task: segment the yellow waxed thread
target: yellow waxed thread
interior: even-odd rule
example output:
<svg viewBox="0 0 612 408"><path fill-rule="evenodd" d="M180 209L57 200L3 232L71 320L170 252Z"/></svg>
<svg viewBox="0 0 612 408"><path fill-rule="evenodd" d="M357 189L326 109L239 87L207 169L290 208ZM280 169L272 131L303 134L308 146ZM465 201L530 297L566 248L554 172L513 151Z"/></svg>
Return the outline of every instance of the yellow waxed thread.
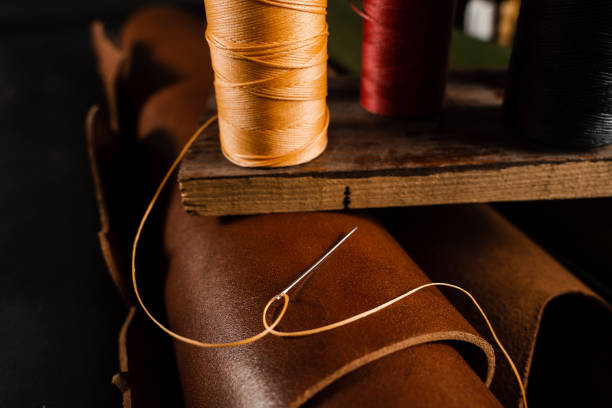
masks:
<svg viewBox="0 0 612 408"><path fill-rule="evenodd" d="M244 167L279 167L301 164L316 158L326 148L329 111L326 104L327 88L327 45L326 0L205 0L207 21L206 38L209 45L214 73L219 125L219 135L222 152L231 162Z"/></svg>

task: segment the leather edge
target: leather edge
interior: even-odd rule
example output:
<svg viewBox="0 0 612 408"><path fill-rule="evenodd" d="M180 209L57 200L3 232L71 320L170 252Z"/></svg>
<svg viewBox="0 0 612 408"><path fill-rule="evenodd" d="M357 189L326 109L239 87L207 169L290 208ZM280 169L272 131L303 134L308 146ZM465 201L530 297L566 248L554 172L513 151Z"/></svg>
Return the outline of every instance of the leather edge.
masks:
<svg viewBox="0 0 612 408"><path fill-rule="evenodd" d="M391 345L384 347L350 362L333 373L308 388L292 402L287 406L290 408L296 408L301 406L319 392L342 377L372 362L396 352L411 347L423 344L444 341L461 341L475 346L482 350L487 360L487 372L485 380L485 385L489 387L493 379L495 367L495 355L493 347L483 338L467 332L459 331L442 331L409 338Z"/></svg>

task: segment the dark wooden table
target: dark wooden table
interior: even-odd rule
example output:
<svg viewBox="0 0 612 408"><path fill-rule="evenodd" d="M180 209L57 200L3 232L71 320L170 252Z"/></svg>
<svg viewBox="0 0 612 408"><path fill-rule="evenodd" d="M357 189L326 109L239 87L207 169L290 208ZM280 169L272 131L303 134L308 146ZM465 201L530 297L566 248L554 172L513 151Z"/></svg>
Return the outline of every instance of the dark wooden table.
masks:
<svg viewBox="0 0 612 408"><path fill-rule="evenodd" d="M443 112L435 118L412 120L389 119L368 113L358 104L358 82L356 78L330 78L328 102L331 114L328 148L320 157L307 164L287 168L257 169L241 168L227 161L220 151L217 126L213 126L195 142L181 165L179 179L184 205L187 211L203 215L225 215L439 204L595 197L612 196L612 146L583 151L561 150L527 141L512 132L504 123L502 107L503 89L496 80L483 81L478 75L455 74L450 77L447 93L447 104Z"/></svg>

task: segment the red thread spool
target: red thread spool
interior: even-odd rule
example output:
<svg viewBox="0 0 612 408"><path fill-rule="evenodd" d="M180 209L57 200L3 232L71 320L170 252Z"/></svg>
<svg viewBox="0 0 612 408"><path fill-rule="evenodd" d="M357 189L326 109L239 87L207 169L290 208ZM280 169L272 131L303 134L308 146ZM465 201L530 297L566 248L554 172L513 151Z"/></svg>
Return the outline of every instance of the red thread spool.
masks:
<svg viewBox="0 0 612 408"><path fill-rule="evenodd" d="M361 87L361 104L367 110L373 113L387 116L416 117L440 111L444 100L452 26L454 17L455 0L364 0L362 17L364 18L363 27Z"/></svg>

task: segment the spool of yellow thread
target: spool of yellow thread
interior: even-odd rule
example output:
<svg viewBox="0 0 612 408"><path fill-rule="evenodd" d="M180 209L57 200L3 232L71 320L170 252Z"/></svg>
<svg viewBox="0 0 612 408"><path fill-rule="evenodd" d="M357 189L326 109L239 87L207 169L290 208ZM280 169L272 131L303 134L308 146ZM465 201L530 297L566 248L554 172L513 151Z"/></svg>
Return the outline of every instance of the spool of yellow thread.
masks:
<svg viewBox="0 0 612 408"><path fill-rule="evenodd" d="M223 154L232 162L242 167L279 167L301 164L316 158L326 148L329 113L326 103L327 89L327 45L326 0L205 0L207 23L206 38L209 44L215 79L215 88L218 108L219 134Z"/></svg>

